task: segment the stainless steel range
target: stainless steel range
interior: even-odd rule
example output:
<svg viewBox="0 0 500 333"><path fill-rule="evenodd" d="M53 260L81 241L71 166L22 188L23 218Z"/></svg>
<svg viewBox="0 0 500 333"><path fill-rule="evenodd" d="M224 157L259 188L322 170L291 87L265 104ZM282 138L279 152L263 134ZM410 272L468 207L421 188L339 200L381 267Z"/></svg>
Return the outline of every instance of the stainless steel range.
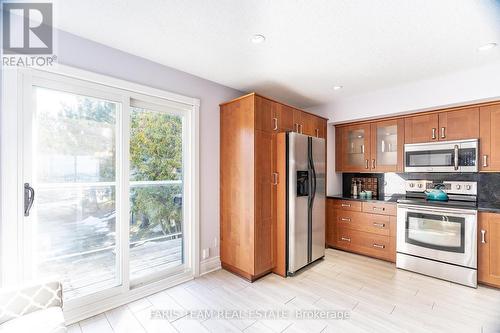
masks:
<svg viewBox="0 0 500 333"><path fill-rule="evenodd" d="M449 201L427 201L424 191L435 186L431 181L421 180L406 181L406 198L398 200L397 211L397 252L396 267L447 280L472 287L477 287L477 182L443 182L445 191L449 196Z"/></svg>

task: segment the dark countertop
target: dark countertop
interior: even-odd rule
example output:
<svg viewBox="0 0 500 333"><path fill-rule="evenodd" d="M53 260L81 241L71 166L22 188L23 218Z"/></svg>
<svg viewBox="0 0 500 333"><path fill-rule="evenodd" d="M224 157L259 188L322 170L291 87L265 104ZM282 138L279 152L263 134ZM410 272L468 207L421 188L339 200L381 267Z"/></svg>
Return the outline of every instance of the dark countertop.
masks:
<svg viewBox="0 0 500 333"><path fill-rule="evenodd" d="M398 199L405 199L405 195L401 194L398 194L390 196L386 196L378 198L366 199L362 199L358 197L356 198L349 196L345 196L341 194L337 194L333 195L328 195L327 198L336 199L351 200L355 201L376 202L385 202L396 203ZM477 209L479 212L483 212L500 213L500 203L496 205L491 205L485 206L480 203Z"/></svg>
<svg viewBox="0 0 500 333"><path fill-rule="evenodd" d="M389 202L396 203L398 199L403 198L406 196L404 195L395 195L389 196L377 197L370 199L363 199L359 198L359 196L356 198L349 196L345 196L341 194L337 194L333 195L328 195L327 198L336 199L351 200L355 201L374 202Z"/></svg>
<svg viewBox="0 0 500 333"><path fill-rule="evenodd" d="M483 212L500 213L500 204L493 206L480 206L478 207L478 211Z"/></svg>

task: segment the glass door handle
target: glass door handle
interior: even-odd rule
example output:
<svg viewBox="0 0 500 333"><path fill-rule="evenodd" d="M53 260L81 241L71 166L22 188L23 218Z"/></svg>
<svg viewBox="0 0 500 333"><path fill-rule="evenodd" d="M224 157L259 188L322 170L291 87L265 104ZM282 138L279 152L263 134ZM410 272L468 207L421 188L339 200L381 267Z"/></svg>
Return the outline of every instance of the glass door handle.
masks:
<svg viewBox="0 0 500 333"><path fill-rule="evenodd" d="M24 186L24 216L28 216L33 204L35 196L35 192L33 188L31 187L29 183L25 183Z"/></svg>

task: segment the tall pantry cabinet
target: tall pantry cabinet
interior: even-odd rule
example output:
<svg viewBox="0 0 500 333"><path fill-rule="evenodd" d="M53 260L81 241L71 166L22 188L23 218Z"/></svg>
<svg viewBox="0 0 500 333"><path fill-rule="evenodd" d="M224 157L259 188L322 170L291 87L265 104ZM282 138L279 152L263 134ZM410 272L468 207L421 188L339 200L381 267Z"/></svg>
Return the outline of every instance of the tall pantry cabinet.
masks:
<svg viewBox="0 0 500 333"><path fill-rule="evenodd" d="M223 268L252 281L272 271L276 265L276 250L277 186L280 181L285 181L285 177L277 173L277 150L276 133L290 131L325 138L327 120L253 93L220 105L220 203L221 263Z"/></svg>
<svg viewBox="0 0 500 333"><path fill-rule="evenodd" d="M276 143L273 122L273 105L267 100L255 95L249 95L234 101L221 105L220 119L221 131L221 158L220 162L221 174L221 201L220 206L221 257L222 267L252 281L271 271L274 266L273 248L275 212L274 211L277 177L274 160Z"/></svg>

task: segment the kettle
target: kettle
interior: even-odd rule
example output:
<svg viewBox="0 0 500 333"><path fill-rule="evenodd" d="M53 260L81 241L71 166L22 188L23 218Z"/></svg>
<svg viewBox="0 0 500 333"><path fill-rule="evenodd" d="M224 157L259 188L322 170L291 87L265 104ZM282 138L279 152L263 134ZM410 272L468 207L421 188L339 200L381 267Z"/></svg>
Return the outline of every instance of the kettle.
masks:
<svg viewBox="0 0 500 333"><path fill-rule="evenodd" d="M447 193L442 190L446 186L443 184L436 184L432 190L425 190L424 193L426 194L426 198L427 200L440 201L447 201L448 197Z"/></svg>

